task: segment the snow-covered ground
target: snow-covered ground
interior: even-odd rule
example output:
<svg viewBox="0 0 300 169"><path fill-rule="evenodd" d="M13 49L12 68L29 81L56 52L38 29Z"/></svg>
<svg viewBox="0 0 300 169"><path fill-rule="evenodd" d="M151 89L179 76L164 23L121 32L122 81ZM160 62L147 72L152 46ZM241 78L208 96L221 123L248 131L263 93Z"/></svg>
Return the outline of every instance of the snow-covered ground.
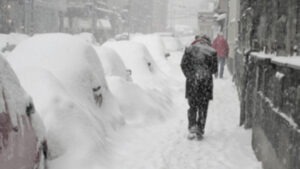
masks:
<svg viewBox="0 0 300 169"><path fill-rule="evenodd" d="M229 75L223 80L217 79L215 83L215 99L211 102L209 110L206 134L203 141L193 141L187 140L187 103L184 97L185 79L179 67L182 55L182 51L171 52L170 57L164 58L164 47L159 35L135 36L132 41L108 42L101 47L95 43L88 34L73 36L62 34L49 34L47 35L38 35L22 43L7 57L25 89L32 97L38 111L45 123L50 154L49 169L98 169L102 168L111 169L192 169L196 168L217 169L260 169L260 163L256 160L251 147L251 132L238 127L239 115L239 103L237 93ZM97 86L102 86L100 92L93 93ZM101 101L99 106L97 98L99 93L101 97ZM189 43L188 38L182 38L183 42Z"/></svg>
<svg viewBox="0 0 300 169"><path fill-rule="evenodd" d="M234 85L231 80L231 77L229 75L223 80L217 79L215 82L215 92L214 99L210 104L206 132L204 140L200 141L191 141L186 138L187 134L187 116L186 111L188 107L184 95L184 81L182 78L180 88L175 92L177 96L174 97L175 112L173 117L169 118L166 122L153 126L142 127L138 128L132 127L125 127L122 131L117 133L112 137L114 148L114 155L112 158L114 166L113 169L197 169L201 168L206 169L261 169L261 165L256 159L251 146L251 132L243 129L238 126L239 116L239 103L237 93ZM172 58L171 63L179 63L179 58Z"/></svg>

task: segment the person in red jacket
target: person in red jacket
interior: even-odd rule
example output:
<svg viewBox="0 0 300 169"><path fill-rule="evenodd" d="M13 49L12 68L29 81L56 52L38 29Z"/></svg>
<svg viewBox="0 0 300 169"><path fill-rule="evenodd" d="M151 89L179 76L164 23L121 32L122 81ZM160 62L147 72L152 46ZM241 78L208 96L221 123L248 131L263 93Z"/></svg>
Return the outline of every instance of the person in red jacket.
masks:
<svg viewBox="0 0 300 169"><path fill-rule="evenodd" d="M227 41L224 37L222 33L220 32L216 38L213 42L212 46L217 52L218 61L219 69L218 74L217 72L216 77L223 78L224 68L226 61L227 57L228 59L229 50L229 46Z"/></svg>

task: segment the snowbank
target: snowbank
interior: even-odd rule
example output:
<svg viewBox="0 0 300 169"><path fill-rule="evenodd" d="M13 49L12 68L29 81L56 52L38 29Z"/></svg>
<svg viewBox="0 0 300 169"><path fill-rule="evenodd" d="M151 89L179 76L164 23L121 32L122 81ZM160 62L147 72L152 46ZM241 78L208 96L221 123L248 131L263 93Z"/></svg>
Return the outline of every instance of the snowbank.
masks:
<svg viewBox="0 0 300 169"><path fill-rule="evenodd" d="M104 151L106 135L113 129L119 127L124 124L123 118L120 111L119 106L109 90L104 75L104 71L96 53L92 46L73 36L65 34L46 34L42 35L37 35L23 42L13 51L8 59L12 66L15 70L26 90L32 94L37 103L37 108L42 115L44 121L47 129L50 140L50 150L52 154L52 165L54 169L67 168L83 169L98 166L105 160L101 154L105 153Z"/></svg>

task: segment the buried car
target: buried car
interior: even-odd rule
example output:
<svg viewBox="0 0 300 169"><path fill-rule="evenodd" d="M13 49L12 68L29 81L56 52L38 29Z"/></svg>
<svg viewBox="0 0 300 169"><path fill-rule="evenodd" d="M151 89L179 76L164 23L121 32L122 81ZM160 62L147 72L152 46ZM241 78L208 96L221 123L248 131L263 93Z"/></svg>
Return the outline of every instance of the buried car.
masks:
<svg viewBox="0 0 300 169"><path fill-rule="evenodd" d="M107 135L119 127L124 125L124 120L118 104L112 95L108 87L106 82L102 65L95 51L91 45L71 35L65 34L44 34L42 35L37 35L23 42L13 51L8 59L21 81L25 88L37 102L36 107L45 123L47 134L50 158L49 163L52 169L70 168L74 169L99 168L107 160L103 157L106 150Z"/></svg>
<svg viewBox="0 0 300 169"><path fill-rule="evenodd" d="M154 61L146 47L142 44L136 42L128 41L120 41L116 42L108 42L103 45L107 47L111 48L117 52L123 61L126 67L131 70L131 74L133 81L139 85L144 88L155 88L167 85L167 78L165 75L156 64L156 62Z"/></svg>
<svg viewBox="0 0 300 169"><path fill-rule="evenodd" d="M161 104L169 101L160 93L149 89L144 89L139 86L132 81L129 71L132 69L126 69L125 65L123 61L119 55L112 49L106 46L94 46L103 65L106 77L107 82L110 89L113 94L118 102L125 119L127 125L131 125L152 124L164 120L166 115L171 112L169 104ZM149 65L153 64L150 58L148 61L152 64L148 64L141 62L138 58L132 57L136 59L129 61L133 62L130 68L134 68L132 73L138 72L143 73L143 71L147 71ZM146 69L139 70L142 68L134 66L135 61L142 63L141 67ZM131 44L131 42L128 42L134 47L136 43ZM142 47L142 45L138 45L137 47ZM128 59L126 62L130 65ZM149 71L155 68L149 68ZM112 42L115 43L119 42Z"/></svg>
<svg viewBox="0 0 300 169"><path fill-rule="evenodd" d="M27 169L46 169L47 144L44 138L44 127L41 120L35 111L34 105L31 99L22 88L17 77L5 59L0 54L0 166L1 169L18 169L22 168Z"/></svg>

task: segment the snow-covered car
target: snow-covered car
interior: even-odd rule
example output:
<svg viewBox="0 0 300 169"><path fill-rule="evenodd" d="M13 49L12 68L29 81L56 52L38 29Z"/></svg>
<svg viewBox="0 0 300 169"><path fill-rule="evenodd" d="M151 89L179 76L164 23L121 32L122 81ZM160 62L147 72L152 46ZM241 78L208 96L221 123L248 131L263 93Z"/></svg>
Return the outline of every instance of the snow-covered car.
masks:
<svg viewBox="0 0 300 169"><path fill-rule="evenodd" d="M127 80L131 80L131 70L126 68L126 67L123 61L119 55L112 49L108 47L102 46L94 46L94 47L103 66L105 75L108 76L117 76Z"/></svg>
<svg viewBox="0 0 300 169"><path fill-rule="evenodd" d="M141 86L145 88L155 88L158 86L160 87L165 85L160 85L166 83L166 78L165 76L158 66L157 66L155 61L154 61L146 47L142 44L140 43L129 41L119 41L117 42L108 42L103 45L107 47L111 48L117 52L123 61L126 67L132 71L131 75L134 82Z"/></svg>
<svg viewBox="0 0 300 169"><path fill-rule="evenodd" d="M132 37L131 39L132 41L140 43L146 46L146 47L150 53L154 60L162 71L168 74L170 71L171 70L169 65L167 61L167 57L171 55L170 54L166 52L166 50L163 42L160 36L156 34L151 34L147 35L137 35Z"/></svg>
<svg viewBox="0 0 300 169"><path fill-rule="evenodd" d="M49 162L54 169L61 168L96 168L102 165L104 159L103 154L107 145L107 135L115 129L124 125L124 120L118 104L111 93L106 82L102 65L98 57L96 52L90 44L86 43L71 35L63 34L45 34L43 35L37 35L21 43L11 54L8 59L20 79L22 84L31 95L36 102L36 108L41 114L47 130L49 153Z"/></svg>
<svg viewBox="0 0 300 169"><path fill-rule="evenodd" d="M16 46L17 45L21 42L29 38L28 35L13 33L11 34L0 34L0 53L2 53L11 52Z"/></svg>
<svg viewBox="0 0 300 169"><path fill-rule="evenodd" d="M183 46L178 38L173 36L162 36L162 40L163 40L166 51L170 53L172 55L171 51L172 52L175 52L184 50L183 49Z"/></svg>
<svg viewBox="0 0 300 169"><path fill-rule="evenodd" d="M125 40L129 40L130 34L128 33L123 33L121 34L117 34L114 38L115 40L120 41Z"/></svg>
<svg viewBox="0 0 300 169"><path fill-rule="evenodd" d="M164 105L160 103L166 103L165 97L161 94L152 90L143 89L138 85L133 82L130 75L131 70L126 68L124 63L119 55L112 49L106 46L94 46L103 65L108 85L115 98L116 98L120 106L122 112L126 121L126 124L131 125L152 124L165 119L166 112L170 112L168 105ZM139 70L136 67L135 71ZM133 62L136 60L131 60Z"/></svg>
<svg viewBox="0 0 300 169"><path fill-rule="evenodd" d="M6 60L0 54L0 168L3 169L46 169L47 148L47 144L44 138L44 127L42 122L35 110L33 102L20 85L19 81L14 72Z"/></svg>

